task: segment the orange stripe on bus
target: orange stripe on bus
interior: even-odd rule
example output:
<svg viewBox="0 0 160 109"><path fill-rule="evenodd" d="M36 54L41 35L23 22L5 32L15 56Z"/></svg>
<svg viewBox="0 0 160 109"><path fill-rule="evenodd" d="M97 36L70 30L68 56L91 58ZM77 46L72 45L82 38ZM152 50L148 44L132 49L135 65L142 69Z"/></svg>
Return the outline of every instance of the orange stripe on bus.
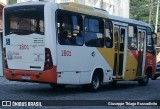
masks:
<svg viewBox="0 0 160 109"><path fill-rule="evenodd" d="M57 76L56 67L53 67L52 69L44 71L29 71L25 70L27 71L21 70L13 70L5 69L5 75L6 79L10 80L14 80L23 81L22 76L22 75L26 75L30 77L30 80L26 80L32 82L37 82L52 83L56 83L57 81ZM38 72L40 72L40 75L38 76L35 74ZM15 73L12 73L13 72Z"/></svg>

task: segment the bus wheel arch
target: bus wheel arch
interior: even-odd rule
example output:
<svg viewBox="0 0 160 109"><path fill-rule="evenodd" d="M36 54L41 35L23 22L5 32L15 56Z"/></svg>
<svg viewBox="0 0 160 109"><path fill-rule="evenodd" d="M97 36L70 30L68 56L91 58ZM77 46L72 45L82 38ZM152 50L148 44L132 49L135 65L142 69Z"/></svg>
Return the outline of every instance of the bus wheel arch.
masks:
<svg viewBox="0 0 160 109"><path fill-rule="evenodd" d="M96 68L93 72L91 78L91 80L89 86L89 90L93 92L99 91L97 90L100 88L103 81L104 73L102 68Z"/></svg>

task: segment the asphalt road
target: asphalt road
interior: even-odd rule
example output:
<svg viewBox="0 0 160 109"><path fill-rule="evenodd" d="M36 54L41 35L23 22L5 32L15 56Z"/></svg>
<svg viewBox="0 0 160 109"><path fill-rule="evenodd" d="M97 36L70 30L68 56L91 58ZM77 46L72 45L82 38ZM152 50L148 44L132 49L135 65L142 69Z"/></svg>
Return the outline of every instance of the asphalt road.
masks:
<svg viewBox="0 0 160 109"><path fill-rule="evenodd" d="M51 88L48 84L44 84L15 82L9 81L3 79L3 81L0 80L0 100L121 100L160 100L160 79L158 80L150 80L147 86L138 86L138 83L135 81L125 81L118 82L116 86L112 87L108 85L103 86L100 90L100 91L95 93L84 91L80 86L74 87L76 86L67 86L67 88L63 89L55 89ZM55 106L53 107L50 106L46 107L18 107L18 109L23 109L30 108L37 109L41 108L46 109L52 108L61 109L61 108L66 109L75 109L73 108L79 109L83 108L92 109L103 108L101 109L112 108L120 108L124 109L125 108L144 109L144 106L120 106L122 107L114 106ZM156 106L145 106L146 109L156 109L160 108L160 107ZM0 107L5 109L8 108L13 108L17 109L17 107ZM2 78L1 76L0 79Z"/></svg>

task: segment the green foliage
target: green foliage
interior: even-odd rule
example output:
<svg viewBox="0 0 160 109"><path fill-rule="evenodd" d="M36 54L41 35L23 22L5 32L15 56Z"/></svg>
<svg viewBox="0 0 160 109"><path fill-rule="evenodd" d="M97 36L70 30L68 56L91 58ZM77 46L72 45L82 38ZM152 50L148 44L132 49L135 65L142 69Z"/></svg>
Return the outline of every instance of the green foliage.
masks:
<svg viewBox="0 0 160 109"><path fill-rule="evenodd" d="M17 0L8 0L9 5L10 4L13 4L17 2Z"/></svg>
<svg viewBox="0 0 160 109"><path fill-rule="evenodd" d="M147 22L148 22L149 12L149 8L145 5L148 5L149 1L148 3L148 0L130 0L130 4L131 2L130 7L130 18L136 19L137 20L141 20Z"/></svg>
<svg viewBox="0 0 160 109"><path fill-rule="evenodd" d="M151 0L130 0L130 18L143 21L147 23L149 23L149 10L152 9L151 22L151 26L154 28L156 16L157 2L157 0L152 0L153 2L151 5ZM157 22L160 22L160 17L159 15L159 21ZM158 27L159 28L160 28L159 24ZM159 14L160 16L160 13Z"/></svg>

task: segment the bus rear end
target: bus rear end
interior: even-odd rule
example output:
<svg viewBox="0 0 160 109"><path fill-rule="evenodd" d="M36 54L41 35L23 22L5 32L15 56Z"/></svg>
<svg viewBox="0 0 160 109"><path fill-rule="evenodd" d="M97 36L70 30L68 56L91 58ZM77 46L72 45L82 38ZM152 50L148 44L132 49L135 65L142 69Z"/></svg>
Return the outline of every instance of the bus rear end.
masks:
<svg viewBox="0 0 160 109"><path fill-rule="evenodd" d="M43 4L39 5L21 5L17 6L7 7L4 10L4 58L5 76L8 80L23 81L41 82L50 83L55 83L56 81L56 67L53 67L51 52L49 48L45 47L45 35L44 6Z"/></svg>

